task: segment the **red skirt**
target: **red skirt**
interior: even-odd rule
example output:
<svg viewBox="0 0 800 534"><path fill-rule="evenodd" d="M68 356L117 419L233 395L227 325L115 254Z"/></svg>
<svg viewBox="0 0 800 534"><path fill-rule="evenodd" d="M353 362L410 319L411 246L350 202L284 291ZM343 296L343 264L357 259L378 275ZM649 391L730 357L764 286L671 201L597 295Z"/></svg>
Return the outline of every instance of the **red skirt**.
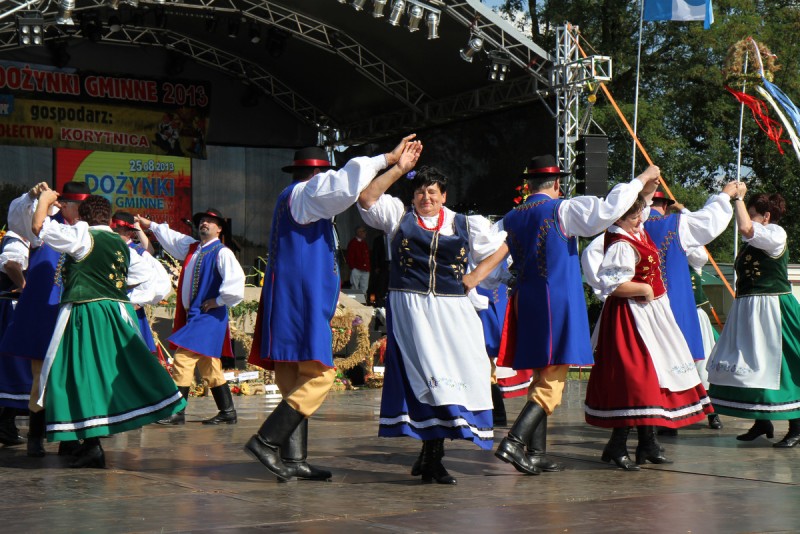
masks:
<svg viewBox="0 0 800 534"><path fill-rule="evenodd" d="M675 392L661 387L650 355L636 327L635 320L625 299L609 298L604 307L601 320L601 330L595 352L595 364L591 371L585 404L585 421L594 426L608 428L646 425L678 428L698 422L713 411L705 389L701 384L687 390Z"/></svg>

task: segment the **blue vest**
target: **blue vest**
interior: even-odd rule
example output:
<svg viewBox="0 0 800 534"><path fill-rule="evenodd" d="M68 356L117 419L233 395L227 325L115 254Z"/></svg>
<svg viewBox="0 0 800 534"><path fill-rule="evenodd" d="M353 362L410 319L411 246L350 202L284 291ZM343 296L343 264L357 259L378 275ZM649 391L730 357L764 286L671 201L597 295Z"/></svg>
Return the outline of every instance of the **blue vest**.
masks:
<svg viewBox="0 0 800 534"><path fill-rule="evenodd" d="M679 233L680 214L661 215L653 210L644 225L645 229L659 250L662 271L672 312L678 325L686 340L694 360L701 360L705 359L699 320L698 318L687 257L680 244Z"/></svg>
<svg viewBox="0 0 800 534"><path fill-rule="evenodd" d="M279 196L273 217L267 263L260 305L261 340L260 359L285 362L318 361L328 367L333 367L331 319L337 306L340 286L340 276L334 253L335 249L332 220L325 219L302 225L294 221L289 208L289 198L297 182L288 186Z"/></svg>
<svg viewBox="0 0 800 534"><path fill-rule="evenodd" d="M417 217L410 208L401 220L392 242L392 256L389 291L404 291L425 294L432 293L437 296L465 296L464 288L461 282L468 266L469 238L467 217L461 214L456 214L453 223L454 235L446 236L437 231L425 230L417 224Z"/></svg>
<svg viewBox="0 0 800 534"><path fill-rule="evenodd" d="M143 340L150 350L152 352L156 352L156 347L148 319L144 307L140 307L136 312L139 329ZM143 256L146 249L140 244L134 243L132 240L128 245L130 248L141 256ZM130 290L128 293L130 297Z"/></svg>
<svg viewBox="0 0 800 534"><path fill-rule="evenodd" d="M186 324L171 335L168 339L171 343L201 355L219 358L223 355L228 328L228 306L222 306L202 312L200 308L204 301L218 297L222 281L222 277L217 268L217 258L224 245L218 241L203 249L198 246L199 254L194 265L193 272L184 274L183 284L192 284L190 304L186 311ZM177 298L181 298L182 288L179 289Z"/></svg>
<svg viewBox="0 0 800 534"><path fill-rule="evenodd" d="M513 260L513 267L517 272L517 282L514 292L517 302L517 329L516 352L513 358L513 369L537 369L552 365L589 365L593 363L587 312L582 282L576 238L568 238L562 233L558 219L558 209L562 201L542 194L528 196L527 201L509 212L503 219L504 229L508 232L507 241Z"/></svg>
<svg viewBox="0 0 800 534"><path fill-rule="evenodd" d="M62 289L61 270L65 256L44 244L30 251L28 270L26 274L26 285L21 294L15 310L13 319L6 330L0 343L0 353L34 359L43 360L49 346L55 326L58 313ZM53 219L61 223L65 221L59 212Z"/></svg>

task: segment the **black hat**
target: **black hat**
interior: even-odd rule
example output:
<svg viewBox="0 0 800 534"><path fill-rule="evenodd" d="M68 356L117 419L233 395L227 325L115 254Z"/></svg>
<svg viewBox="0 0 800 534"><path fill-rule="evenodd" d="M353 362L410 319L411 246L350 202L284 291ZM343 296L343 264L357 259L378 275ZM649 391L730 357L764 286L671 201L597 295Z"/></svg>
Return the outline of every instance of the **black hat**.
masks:
<svg viewBox="0 0 800 534"><path fill-rule="evenodd" d="M136 230L135 223L135 219L132 213L122 211L116 211L112 216L110 225L112 229L123 228L132 230Z"/></svg>
<svg viewBox="0 0 800 534"><path fill-rule="evenodd" d="M559 167L554 156L548 154L546 155L538 156L531 159L521 176L524 179L544 179L570 175L572 173L562 171Z"/></svg>
<svg viewBox="0 0 800 534"><path fill-rule="evenodd" d="M72 181L64 184L61 194L59 196L59 200L80 202L84 200L91 194L88 185L84 182Z"/></svg>
<svg viewBox="0 0 800 534"><path fill-rule="evenodd" d="M195 226L199 227L201 219L204 217L212 217L218 219L220 228L224 228L225 219L224 218L219 210L213 208L209 208L203 212L199 212L194 214L192 219Z"/></svg>
<svg viewBox="0 0 800 534"><path fill-rule="evenodd" d="M304 168L319 168L325 170L335 167L330 162L327 152L321 147L307 147L295 152L293 164L282 168L282 172L292 172L297 169Z"/></svg>

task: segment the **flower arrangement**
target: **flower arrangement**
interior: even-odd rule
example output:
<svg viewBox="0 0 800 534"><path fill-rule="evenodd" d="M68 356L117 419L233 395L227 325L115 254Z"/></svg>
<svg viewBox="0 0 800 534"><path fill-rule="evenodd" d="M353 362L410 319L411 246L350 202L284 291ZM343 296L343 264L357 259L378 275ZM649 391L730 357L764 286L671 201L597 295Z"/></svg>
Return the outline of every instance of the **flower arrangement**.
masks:
<svg viewBox="0 0 800 534"><path fill-rule="evenodd" d="M527 182L516 187L515 189L518 195L513 200L515 204L519 204L524 202L531 193L530 189Z"/></svg>
<svg viewBox="0 0 800 534"><path fill-rule="evenodd" d="M729 49L724 62L723 73L726 84L741 87L741 83L750 84L761 84L761 74L758 69L758 55L763 63L764 76L768 81L773 81L774 75L781 67L776 64L777 57L763 44L748 38L735 42ZM747 72L745 72L745 64L747 64Z"/></svg>

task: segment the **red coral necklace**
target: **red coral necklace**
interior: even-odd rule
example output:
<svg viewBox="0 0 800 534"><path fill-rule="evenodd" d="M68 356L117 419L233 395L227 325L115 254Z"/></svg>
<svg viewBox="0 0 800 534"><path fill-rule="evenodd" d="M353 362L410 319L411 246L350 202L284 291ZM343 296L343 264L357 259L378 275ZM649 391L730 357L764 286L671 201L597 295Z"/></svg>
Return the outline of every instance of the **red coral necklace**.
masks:
<svg viewBox="0 0 800 534"><path fill-rule="evenodd" d="M415 210L415 214L417 218L417 222L419 226L427 230L436 232L440 230L443 225L444 219L444 209L440 209L438 217L438 221L435 227L428 227L422 217Z"/></svg>

